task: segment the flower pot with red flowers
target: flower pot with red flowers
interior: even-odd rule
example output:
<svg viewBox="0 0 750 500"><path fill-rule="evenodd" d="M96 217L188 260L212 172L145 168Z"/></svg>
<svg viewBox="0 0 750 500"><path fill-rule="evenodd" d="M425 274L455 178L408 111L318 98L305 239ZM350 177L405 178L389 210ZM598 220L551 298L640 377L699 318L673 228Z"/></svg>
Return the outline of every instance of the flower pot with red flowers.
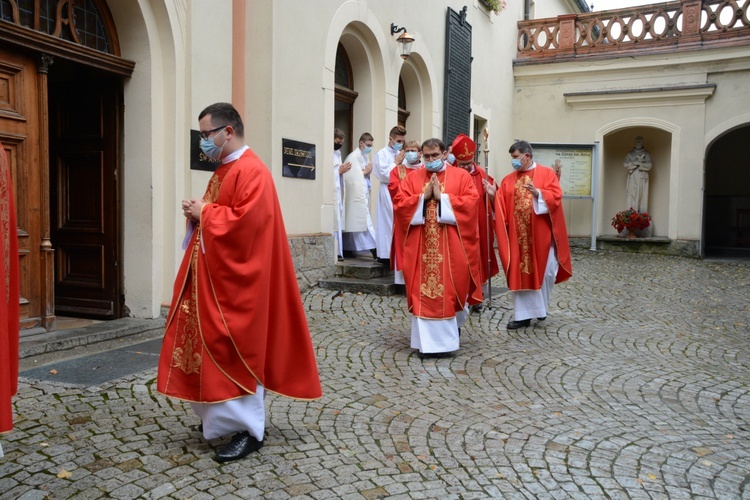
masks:
<svg viewBox="0 0 750 500"><path fill-rule="evenodd" d="M627 229L628 233L625 237L629 238L633 238L637 237L636 232L644 230L650 226L651 216L646 212L638 212L632 208L618 212L612 219L611 224L618 232L621 238L624 230Z"/></svg>

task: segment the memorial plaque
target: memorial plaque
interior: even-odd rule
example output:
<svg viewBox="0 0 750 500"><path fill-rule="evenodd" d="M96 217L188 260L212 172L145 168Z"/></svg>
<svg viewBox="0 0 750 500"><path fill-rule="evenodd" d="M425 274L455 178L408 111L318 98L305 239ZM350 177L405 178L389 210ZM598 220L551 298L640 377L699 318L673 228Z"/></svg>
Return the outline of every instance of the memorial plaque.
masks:
<svg viewBox="0 0 750 500"><path fill-rule="evenodd" d="M315 180L316 145L288 139L282 139L282 161L283 165L282 174L285 177L290 177Z"/></svg>
<svg viewBox="0 0 750 500"><path fill-rule="evenodd" d="M190 169L192 170L215 171L220 164L220 160L211 160L204 154L200 148L200 132L197 130L190 130Z"/></svg>
<svg viewBox="0 0 750 500"><path fill-rule="evenodd" d="M472 27L466 20L467 8L465 5L460 12L447 8L446 35L443 123L443 140L448 146L459 133L469 134L471 115L471 73L472 51Z"/></svg>

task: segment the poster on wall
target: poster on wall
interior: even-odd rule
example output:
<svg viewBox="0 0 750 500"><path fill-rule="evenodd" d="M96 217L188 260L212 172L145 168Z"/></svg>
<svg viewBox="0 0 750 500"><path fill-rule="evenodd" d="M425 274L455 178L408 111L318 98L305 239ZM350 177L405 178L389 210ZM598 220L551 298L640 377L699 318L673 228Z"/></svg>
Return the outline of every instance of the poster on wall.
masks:
<svg viewBox="0 0 750 500"><path fill-rule="evenodd" d="M316 148L314 144L282 138L282 160L283 164L282 175L285 177L290 177L314 180L315 176Z"/></svg>
<svg viewBox="0 0 750 500"><path fill-rule="evenodd" d="M564 197L568 198L575 197L592 197L592 181L594 145L537 144L532 144L534 160L538 163L552 168L557 172Z"/></svg>

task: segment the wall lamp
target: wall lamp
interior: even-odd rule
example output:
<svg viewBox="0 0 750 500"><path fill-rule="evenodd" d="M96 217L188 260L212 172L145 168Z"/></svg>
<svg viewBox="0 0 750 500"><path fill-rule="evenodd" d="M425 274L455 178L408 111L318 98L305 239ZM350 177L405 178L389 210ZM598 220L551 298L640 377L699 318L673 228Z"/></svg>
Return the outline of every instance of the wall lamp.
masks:
<svg viewBox="0 0 750 500"><path fill-rule="evenodd" d="M404 32L395 40L401 44L401 58L405 60L410 56L411 50L412 45L415 40L415 38L407 32L405 27L400 28L392 22L390 26L391 35L395 35L397 33Z"/></svg>

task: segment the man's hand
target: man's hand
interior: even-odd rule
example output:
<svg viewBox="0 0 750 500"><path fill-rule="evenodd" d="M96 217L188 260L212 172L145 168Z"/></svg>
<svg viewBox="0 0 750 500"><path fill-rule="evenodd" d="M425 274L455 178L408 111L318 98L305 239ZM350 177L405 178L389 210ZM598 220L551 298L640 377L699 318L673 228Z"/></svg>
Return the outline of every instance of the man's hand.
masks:
<svg viewBox="0 0 750 500"><path fill-rule="evenodd" d="M204 200L182 200L182 205L183 213L186 218L190 220L200 221L202 209L205 204Z"/></svg>
<svg viewBox="0 0 750 500"><path fill-rule="evenodd" d="M339 167L339 173L340 175L345 173L349 171L351 168L351 163L349 162L348 162L341 164Z"/></svg>
<svg viewBox="0 0 750 500"><path fill-rule="evenodd" d="M430 180L430 183L432 187L433 193L433 198L437 200L440 200L441 196L441 188L440 183L435 173L433 173Z"/></svg>
<svg viewBox="0 0 750 500"><path fill-rule="evenodd" d="M495 195L497 191L497 186L493 184L492 184L485 179L482 179L482 183L484 190L490 198L494 198Z"/></svg>
<svg viewBox="0 0 750 500"><path fill-rule="evenodd" d="M536 198L538 198L540 194L540 192L531 182L523 186L526 189Z"/></svg>
<svg viewBox="0 0 750 500"><path fill-rule="evenodd" d="M403 164L403 163L405 156L405 152L406 151L402 150L396 154L394 161L396 165L398 165Z"/></svg>
<svg viewBox="0 0 750 500"><path fill-rule="evenodd" d="M368 176L371 172L373 168L372 162L371 162L367 164L363 170L363 174L366 176Z"/></svg>

